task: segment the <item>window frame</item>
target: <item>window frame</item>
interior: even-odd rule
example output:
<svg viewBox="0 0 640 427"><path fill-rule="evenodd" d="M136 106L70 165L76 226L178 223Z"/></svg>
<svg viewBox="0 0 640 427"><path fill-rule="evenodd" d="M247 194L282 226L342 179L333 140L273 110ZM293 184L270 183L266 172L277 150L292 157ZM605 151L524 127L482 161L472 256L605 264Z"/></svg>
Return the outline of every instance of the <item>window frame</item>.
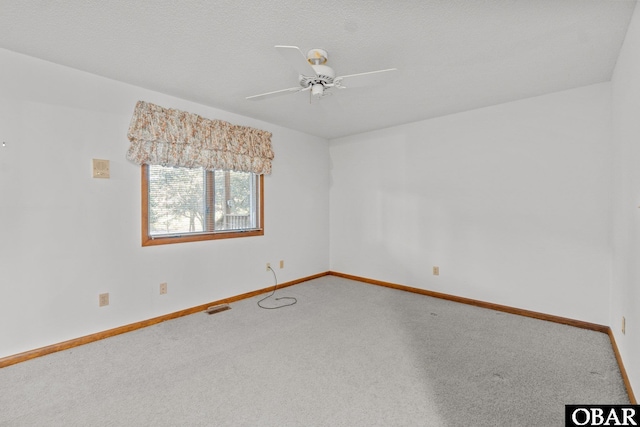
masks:
<svg viewBox="0 0 640 427"><path fill-rule="evenodd" d="M254 229L246 230L214 231L195 233L190 233L187 235L175 235L157 236L153 237L149 235L149 165L143 164L141 167L141 238L142 246L154 246L159 245L203 241L245 237L260 236L264 235L264 175L258 175L257 180L257 188L259 193L257 198L258 204L258 228Z"/></svg>

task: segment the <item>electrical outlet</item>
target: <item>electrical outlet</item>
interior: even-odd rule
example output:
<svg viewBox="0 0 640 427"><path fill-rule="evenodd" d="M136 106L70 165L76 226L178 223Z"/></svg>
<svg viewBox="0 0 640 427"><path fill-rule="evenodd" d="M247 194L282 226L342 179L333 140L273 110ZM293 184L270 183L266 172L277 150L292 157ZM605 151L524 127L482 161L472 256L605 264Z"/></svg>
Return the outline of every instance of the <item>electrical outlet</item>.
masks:
<svg viewBox="0 0 640 427"><path fill-rule="evenodd" d="M271 268L270 263L266 263L266 271L269 271Z"/></svg>
<svg viewBox="0 0 640 427"><path fill-rule="evenodd" d="M109 305L109 293L101 293L103 294L99 294L99 305L100 307Z"/></svg>
<svg viewBox="0 0 640 427"><path fill-rule="evenodd" d="M433 275L439 275L439 266L433 266Z"/></svg>
<svg viewBox="0 0 640 427"><path fill-rule="evenodd" d="M280 260L279 264L279 268L282 269L284 268L284 260Z"/></svg>
<svg viewBox="0 0 640 427"><path fill-rule="evenodd" d="M626 320L624 316L622 318L622 327L621 329L623 334L626 334Z"/></svg>
<svg viewBox="0 0 640 427"><path fill-rule="evenodd" d="M165 282L163 283L161 283L159 289L159 293L162 295L167 294L168 289L167 287L167 283Z"/></svg>

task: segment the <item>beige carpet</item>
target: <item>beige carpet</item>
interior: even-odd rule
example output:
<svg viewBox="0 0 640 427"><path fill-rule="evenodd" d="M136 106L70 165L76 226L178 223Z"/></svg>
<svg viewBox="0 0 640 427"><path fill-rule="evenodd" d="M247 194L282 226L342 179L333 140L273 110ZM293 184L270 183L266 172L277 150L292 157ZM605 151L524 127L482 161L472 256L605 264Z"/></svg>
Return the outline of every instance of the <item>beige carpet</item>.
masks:
<svg viewBox="0 0 640 427"><path fill-rule="evenodd" d="M296 305L277 310L262 310L255 303L261 296L232 304L232 309L214 315L196 314L9 367L0 370L0 426L452 426L564 426L564 404L629 404L608 336L604 334L328 276L277 291L276 296L297 297Z"/></svg>

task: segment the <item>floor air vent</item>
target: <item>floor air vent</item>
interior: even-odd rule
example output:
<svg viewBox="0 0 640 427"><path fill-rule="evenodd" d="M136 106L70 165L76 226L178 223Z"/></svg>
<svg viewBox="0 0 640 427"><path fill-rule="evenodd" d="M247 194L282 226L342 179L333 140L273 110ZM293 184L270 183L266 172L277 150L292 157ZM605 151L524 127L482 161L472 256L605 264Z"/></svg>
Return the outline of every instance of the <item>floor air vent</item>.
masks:
<svg viewBox="0 0 640 427"><path fill-rule="evenodd" d="M223 305L218 305L209 307L206 309L206 313L210 315L214 314L231 309L231 307L227 304L221 304Z"/></svg>

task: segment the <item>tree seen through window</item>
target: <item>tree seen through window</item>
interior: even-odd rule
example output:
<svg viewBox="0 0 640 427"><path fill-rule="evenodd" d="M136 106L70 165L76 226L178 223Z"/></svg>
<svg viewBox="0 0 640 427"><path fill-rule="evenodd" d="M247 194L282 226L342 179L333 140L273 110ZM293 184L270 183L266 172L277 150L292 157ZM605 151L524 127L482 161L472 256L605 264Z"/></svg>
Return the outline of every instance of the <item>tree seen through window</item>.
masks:
<svg viewBox="0 0 640 427"><path fill-rule="evenodd" d="M257 219L256 175L247 172L225 171L206 171L201 168L179 168L150 165L148 176L149 232L150 236L237 230L254 229L258 228Z"/></svg>

